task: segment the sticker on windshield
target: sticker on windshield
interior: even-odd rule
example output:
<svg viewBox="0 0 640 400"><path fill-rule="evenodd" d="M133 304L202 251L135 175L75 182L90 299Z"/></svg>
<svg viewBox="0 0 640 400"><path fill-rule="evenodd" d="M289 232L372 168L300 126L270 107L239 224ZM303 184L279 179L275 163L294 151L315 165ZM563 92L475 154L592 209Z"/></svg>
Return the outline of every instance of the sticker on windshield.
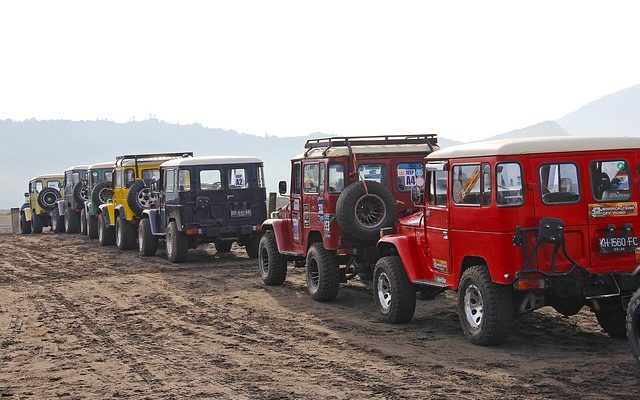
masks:
<svg viewBox="0 0 640 400"><path fill-rule="evenodd" d="M630 216L637 216L637 202L620 202L618 203L594 204L588 204L589 216L592 218L619 217Z"/></svg>

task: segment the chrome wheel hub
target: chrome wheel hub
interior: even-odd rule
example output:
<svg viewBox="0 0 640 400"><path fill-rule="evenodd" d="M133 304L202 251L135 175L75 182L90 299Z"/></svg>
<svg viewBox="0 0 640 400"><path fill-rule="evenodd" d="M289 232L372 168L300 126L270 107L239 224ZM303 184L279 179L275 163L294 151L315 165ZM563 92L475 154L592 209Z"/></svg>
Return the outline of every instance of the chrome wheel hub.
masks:
<svg viewBox="0 0 640 400"><path fill-rule="evenodd" d="M378 277L377 286L377 294L379 303L382 309L385 313L389 311L392 298L392 294L390 282L388 277L386 273L382 272Z"/></svg>
<svg viewBox="0 0 640 400"><path fill-rule="evenodd" d="M476 329L481 326L483 315L483 302L482 295L480 291L476 286L472 284L467 287L464 296L464 308L465 314L467 321L472 328Z"/></svg>
<svg viewBox="0 0 640 400"><path fill-rule="evenodd" d="M141 206L145 208L149 208L150 206L155 205L157 201L157 197L155 193L154 193L148 188L143 188L138 194L138 201Z"/></svg>

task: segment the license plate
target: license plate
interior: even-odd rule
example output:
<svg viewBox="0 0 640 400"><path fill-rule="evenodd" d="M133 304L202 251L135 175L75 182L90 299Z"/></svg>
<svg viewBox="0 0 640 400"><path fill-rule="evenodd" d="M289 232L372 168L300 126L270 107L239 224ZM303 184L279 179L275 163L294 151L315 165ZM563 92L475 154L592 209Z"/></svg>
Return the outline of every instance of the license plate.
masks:
<svg viewBox="0 0 640 400"><path fill-rule="evenodd" d="M600 238L599 241L600 252L604 254L611 253L618 253L635 252L636 249L640 244L638 237L634 236L627 237L625 236L612 236L608 237Z"/></svg>

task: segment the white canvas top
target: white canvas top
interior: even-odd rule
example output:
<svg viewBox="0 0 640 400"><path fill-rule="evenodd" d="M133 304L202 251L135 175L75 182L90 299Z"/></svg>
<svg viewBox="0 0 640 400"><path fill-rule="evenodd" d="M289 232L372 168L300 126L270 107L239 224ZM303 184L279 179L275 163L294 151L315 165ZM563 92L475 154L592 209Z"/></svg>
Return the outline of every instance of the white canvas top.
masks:
<svg viewBox="0 0 640 400"><path fill-rule="evenodd" d="M260 158L247 156L197 156L193 157L172 159L161 164L161 167L188 166L210 165L231 164L237 164L260 163L264 162Z"/></svg>
<svg viewBox="0 0 640 400"><path fill-rule="evenodd" d="M73 166L66 169L65 172L73 170L87 170L89 166L90 165L80 165L76 166Z"/></svg>
<svg viewBox="0 0 640 400"><path fill-rule="evenodd" d="M377 145L359 146L355 143L352 147L353 154L368 154L403 153L421 153L426 154L429 148L426 144L390 145ZM345 146L337 146L335 147L330 147L329 149L321 147L310 149L306 157L307 158L340 157L349 155L349 149ZM300 159L305 158L305 153L303 152L294 157L294 159ZM440 148L436 145L432 145L435 152ZM326 155L322 154L326 151Z"/></svg>
<svg viewBox="0 0 640 400"><path fill-rule="evenodd" d="M115 166L115 162L111 161L112 162L106 162L93 164L88 167L89 170L102 169L109 168L113 169Z"/></svg>
<svg viewBox="0 0 640 400"><path fill-rule="evenodd" d="M484 141L462 144L446 148L430 154L425 158L429 160L474 157L514 155L545 153L577 152L588 151L640 149L640 137L574 136L561 136L557 137L538 137Z"/></svg>
<svg viewBox="0 0 640 400"><path fill-rule="evenodd" d="M39 175L34 177L30 179L30 181L39 180L56 179L63 180L64 178L64 176L59 174L42 174L44 175Z"/></svg>

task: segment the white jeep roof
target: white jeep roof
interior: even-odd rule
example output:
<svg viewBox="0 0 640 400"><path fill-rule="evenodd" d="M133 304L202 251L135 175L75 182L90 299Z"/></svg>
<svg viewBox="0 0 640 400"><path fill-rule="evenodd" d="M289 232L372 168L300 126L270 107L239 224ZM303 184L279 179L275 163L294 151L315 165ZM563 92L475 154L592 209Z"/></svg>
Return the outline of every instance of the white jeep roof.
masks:
<svg viewBox="0 0 640 400"><path fill-rule="evenodd" d="M34 177L29 180L32 181L37 180L56 179L60 179L60 180L64 179L64 176L59 174L42 174L44 175L39 175Z"/></svg>
<svg viewBox="0 0 640 400"><path fill-rule="evenodd" d="M640 137L618 137L596 136L561 136L559 137L536 137L485 141L469 143L448 147L432 153L427 156L427 160L459 158L493 156L518 155L542 153L579 152L587 151L610 150L640 149Z"/></svg>
<svg viewBox="0 0 640 400"><path fill-rule="evenodd" d="M194 157L172 159L161 164L161 167L188 166L212 165L229 164L237 164L260 163L264 162L260 158L248 156L198 156Z"/></svg>
<svg viewBox="0 0 640 400"><path fill-rule="evenodd" d="M78 166L73 166L66 169L65 172L73 170L87 170L89 166L90 165L76 165Z"/></svg>
<svg viewBox="0 0 640 400"><path fill-rule="evenodd" d="M397 153L424 153L428 152L428 146L424 144L410 144L406 145L367 145L363 146L353 145L352 150L354 154L374 154ZM349 156L349 149L345 146L335 146L337 147L323 148L321 147L310 149L305 157L304 152L297 155L292 159L315 158L334 157ZM432 145L434 150L435 152L440 148L436 145Z"/></svg>
<svg viewBox="0 0 640 400"><path fill-rule="evenodd" d="M114 168L115 166L115 162L113 161L109 162L106 162L93 164L88 167L89 170L101 169L110 168Z"/></svg>

